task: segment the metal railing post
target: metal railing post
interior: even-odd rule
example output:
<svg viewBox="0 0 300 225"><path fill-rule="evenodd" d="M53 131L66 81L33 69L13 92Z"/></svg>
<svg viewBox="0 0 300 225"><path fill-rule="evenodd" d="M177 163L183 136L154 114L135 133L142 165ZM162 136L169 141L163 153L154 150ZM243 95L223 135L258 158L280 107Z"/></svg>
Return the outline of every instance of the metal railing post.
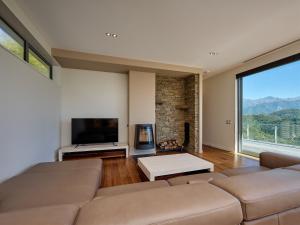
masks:
<svg viewBox="0 0 300 225"><path fill-rule="evenodd" d="M278 128L279 127L275 126L274 134L275 138L275 144L277 144L277 134Z"/></svg>
<svg viewBox="0 0 300 225"><path fill-rule="evenodd" d="M249 124L247 124L247 138L249 141L250 137L250 133Z"/></svg>

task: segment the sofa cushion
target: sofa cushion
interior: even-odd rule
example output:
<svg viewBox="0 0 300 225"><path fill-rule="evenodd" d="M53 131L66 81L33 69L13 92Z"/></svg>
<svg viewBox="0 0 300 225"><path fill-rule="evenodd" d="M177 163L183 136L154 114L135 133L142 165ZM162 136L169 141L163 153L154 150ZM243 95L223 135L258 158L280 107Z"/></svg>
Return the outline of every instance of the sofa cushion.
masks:
<svg viewBox="0 0 300 225"><path fill-rule="evenodd" d="M265 167L259 166L254 166L252 167L245 167L230 169L225 170L221 173L223 174L230 177L231 176L235 176L245 174L257 172L269 170L270 169Z"/></svg>
<svg viewBox="0 0 300 225"><path fill-rule="evenodd" d="M298 171L300 172L300 164L296 164L298 165L295 165L283 168L286 169Z"/></svg>
<svg viewBox="0 0 300 225"><path fill-rule="evenodd" d="M168 182L164 180L158 180L160 181L146 182L136 183L132 184L122 185L104 188L99 189L96 194L97 197L102 196L107 196L116 195L133 192L141 191L154 188L157 188L169 186Z"/></svg>
<svg viewBox="0 0 300 225"><path fill-rule="evenodd" d="M244 221L242 225L299 225L300 217L300 208L295 208L297 209L293 209L286 211L273 215L261 218L256 220L248 221Z"/></svg>
<svg viewBox="0 0 300 225"><path fill-rule="evenodd" d="M25 173L30 173L39 172L37 173L46 172L62 172L68 170L86 169L97 170L102 170L102 160L100 159L86 159L82 160L74 160L58 162L46 162L37 164L31 167L27 170L26 169Z"/></svg>
<svg viewBox="0 0 300 225"><path fill-rule="evenodd" d="M277 215L273 215L269 216L254 220L250 221L245 221L241 224L244 225L289 225L287 224L279 224L278 221L278 215L276 214Z"/></svg>
<svg viewBox="0 0 300 225"><path fill-rule="evenodd" d="M287 155L269 152L262 152L264 153L260 153L259 158L260 156L260 165L271 169L277 168L286 167L298 164L300 164L300 157L298 157Z"/></svg>
<svg viewBox="0 0 300 225"><path fill-rule="evenodd" d="M300 217L300 208L295 208L297 209L293 209L280 213L278 216L278 225L299 225Z"/></svg>
<svg viewBox="0 0 300 225"><path fill-rule="evenodd" d="M235 196L239 199L242 205L245 220L252 220L274 214L300 206L300 173L296 171L281 169L275 169L266 171L226 178L212 181L213 184L221 188Z"/></svg>
<svg viewBox="0 0 300 225"><path fill-rule="evenodd" d="M181 185L191 183L193 183L193 181L201 180L202 181L207 181L207 182L211 181L215 179L220 179L228 177L220 173L213 172L211 173L206 173L189 175L176 177L174 178L168 179L169 184L173 186L177 185Z"/></svg>
<svg viewBox="0 0 300 225"><path fill-rule="evenodd" d="M238 200L228 193L208 183L202 184L182 185L152 189L115 196L101 198L97 198L87 204L81 209L75 225L151 225L169 224L178 225L210 225L214 224L219 225L239 225L242 219L242 214L240 204Z"/></svg>
<svg viewBox="0 0 300 225"><path fill-rule="evenodd" d="M78 211L78 207L71 205L65 205L61 206L57 206L47 207L35 208L23 210L4 213L0 213L0 225L73 225Z"/></svg>
<svg viewBox="0 0 300 225"><path fill-rule="evenodd" d="M0 208L0 212L28 208L53 205L62 204L75 204L82 205L93 198L99 186L100 174L98 170L94 170L86 169L87 170L65 171L58 173L25 173L12 178L0 184L0 195L1 201Z"/></svg>

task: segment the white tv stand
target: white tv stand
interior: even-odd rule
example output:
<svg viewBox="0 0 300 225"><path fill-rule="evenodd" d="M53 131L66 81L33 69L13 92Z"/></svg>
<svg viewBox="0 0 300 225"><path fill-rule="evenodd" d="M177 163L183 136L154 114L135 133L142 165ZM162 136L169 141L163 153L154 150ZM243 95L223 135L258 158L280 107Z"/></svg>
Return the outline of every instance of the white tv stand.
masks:
<svg viewBox="0 0 300 225"><path fill-rule="evenodd" d="M63 157L65 153L72 153L91 152L103 151L112 150L119 150L124 149L125 151L126 158L128 158L128 148L129 150L128 144L122 143L117 143L113 144L106 144L84 145L80 145L76 146L76 145L64 147L58 150L58 157L59 161L63 161Z"/></svg>

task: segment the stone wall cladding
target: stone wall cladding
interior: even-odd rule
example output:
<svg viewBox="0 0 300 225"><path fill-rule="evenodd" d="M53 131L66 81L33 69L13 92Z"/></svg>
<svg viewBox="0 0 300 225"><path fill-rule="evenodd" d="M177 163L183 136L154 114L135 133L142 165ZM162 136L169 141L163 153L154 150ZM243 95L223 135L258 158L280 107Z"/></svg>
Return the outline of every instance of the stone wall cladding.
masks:
<svg viewBox="0 0 300 225"><path fill-rule="evenodd" d="M199 75L193 75L186 78L185 79L185 101L188 108L185 112L185 119L190 125L190 141L187 147L188 150L192 150L193 151L197 149L199 149Z"/></svg>
<svg viewBox="0 0 300 225"><path fill-rule="evenodd" d="M167 140L176 139L180 145L184 140L184 123L187 122L190 124L190 142L186 149L194 151L199 148L199 103L199 75L194 75L184 78L177 78L161 76L156 75L156 80L156 131L157 143ZM178 106L183 106L185 105L189 107L186 110L178 109Z"/></svg>
<svg viewBox="0 0 300 225"><path fill-rule="evenodd" d="M156 104L156 129L157 143L163 141L172 139L176 139L180 145L183 143L184 135L184 129L185 115L184 111L176 109L176 106L185 104L184 92L185 92L184 88L185 84L184 79L180 78L167 77L161 76L156 76L156 102L161 104Z"/></svg>

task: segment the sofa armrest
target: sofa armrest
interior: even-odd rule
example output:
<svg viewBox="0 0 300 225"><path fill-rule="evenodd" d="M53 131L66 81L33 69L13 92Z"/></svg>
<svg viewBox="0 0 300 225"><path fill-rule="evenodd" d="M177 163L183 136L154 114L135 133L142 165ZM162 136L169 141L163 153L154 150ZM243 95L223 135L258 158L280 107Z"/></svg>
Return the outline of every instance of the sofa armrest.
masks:
<svg viewBox="0 0 300 225"><path fill-rule="evenodd" d="M286 167L298 164L300 164L300 158L288 155L281 154L269 152L263 152L259 154L260 161L260 165L271 169L277 168Z"/></svg>

